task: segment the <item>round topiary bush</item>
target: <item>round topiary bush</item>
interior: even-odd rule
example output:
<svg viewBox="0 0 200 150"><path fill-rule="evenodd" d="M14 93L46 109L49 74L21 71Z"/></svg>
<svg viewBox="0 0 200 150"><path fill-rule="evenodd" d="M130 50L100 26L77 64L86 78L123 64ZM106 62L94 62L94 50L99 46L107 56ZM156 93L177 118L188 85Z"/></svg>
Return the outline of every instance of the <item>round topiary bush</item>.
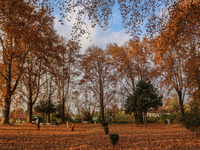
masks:
<svg viewBox="0 0 200 150"><path fill-rule="evenodd" d="M115 145L116 145L119 139L119 135L117 134L109 134L109 138L110 138L112 144Z"/></svg>
<svg viewBox="0 0 200 150"><path fill-rule="evenodd" d="M109 131L108 127L105 127L104 130L106 134L107 136L109 132Z"/></svg>

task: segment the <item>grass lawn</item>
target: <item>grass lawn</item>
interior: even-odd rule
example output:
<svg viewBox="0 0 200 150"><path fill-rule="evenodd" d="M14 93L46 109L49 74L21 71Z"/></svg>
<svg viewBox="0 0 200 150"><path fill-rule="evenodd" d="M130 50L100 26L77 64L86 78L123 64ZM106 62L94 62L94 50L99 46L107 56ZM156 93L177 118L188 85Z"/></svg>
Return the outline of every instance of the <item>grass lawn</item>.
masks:
<svg viewBox="0 0 200 150"><path fill-rule="evenodd" d="M81 125L75 125L75 131L71 133L71 128L66 128L66 125L60 125L56 129L54 125L44 126L46 127L41 126L38 132L36 125L24 123L20 125L0 125L0 149L87 149L91 150L95 149L163 149L169 149L170 150L175 149L179 149L181 150L186 149L190 150L195 148L195 150L200 149L200 139L196 138L195 132L193 133L184 128L181 124L175 124L170 126L163 124L148 124L146 130L142 124L137 128L134 124L119 124L109 125L109 134L115 134L113 133L119 134L119 139L118 143L113 147L110 141L109 135L105 135L103 128L100 124L88 125L87 124Z"/></svg>

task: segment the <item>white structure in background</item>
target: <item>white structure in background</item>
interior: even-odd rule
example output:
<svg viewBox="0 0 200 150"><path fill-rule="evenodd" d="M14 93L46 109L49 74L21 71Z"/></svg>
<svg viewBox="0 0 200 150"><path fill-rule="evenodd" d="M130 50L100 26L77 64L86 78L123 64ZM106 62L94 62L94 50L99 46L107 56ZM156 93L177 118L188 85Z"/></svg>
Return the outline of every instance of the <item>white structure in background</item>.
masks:
<svg viewBox="0 0 200 150"><path fill-rule="evenodd" d="M157 113L149 112L148 114L147 112L147 117L154 117L152 118L156 117L160 117L161 113ZM171 114L169 113L163 113L169 115Z"/></svg>

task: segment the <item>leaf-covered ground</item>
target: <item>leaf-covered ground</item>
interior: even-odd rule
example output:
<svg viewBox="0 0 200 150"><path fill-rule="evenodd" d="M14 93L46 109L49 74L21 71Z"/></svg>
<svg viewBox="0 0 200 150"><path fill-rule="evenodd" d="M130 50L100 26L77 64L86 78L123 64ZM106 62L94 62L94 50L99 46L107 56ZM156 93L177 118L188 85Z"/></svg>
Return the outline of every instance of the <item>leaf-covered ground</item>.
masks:
<svg viewBox="0 0 200 150"><path fill-rule="evenodd" d="M163 124L149 124L146 130L143 125L139 125L138 129L134 124L109 125L109 133L111 134L115 133L119 134L119 142L113 147L111 143L108 135L105 135L103 128L100 124L88 125L75 125L75 131L71 133L71 128L66 128L66 125L60 125L56 129L54 125L44 126L46 127L41 126L41 130L37 131L36 125L30 124L12 125L0 125L0 149L90 149L153 149L178 149L182 150L187 149L189 150L194 149L200 149L200 139L196 138L195 134L191 132L186 129L180 124L175 124L170 126Z"/></svg>

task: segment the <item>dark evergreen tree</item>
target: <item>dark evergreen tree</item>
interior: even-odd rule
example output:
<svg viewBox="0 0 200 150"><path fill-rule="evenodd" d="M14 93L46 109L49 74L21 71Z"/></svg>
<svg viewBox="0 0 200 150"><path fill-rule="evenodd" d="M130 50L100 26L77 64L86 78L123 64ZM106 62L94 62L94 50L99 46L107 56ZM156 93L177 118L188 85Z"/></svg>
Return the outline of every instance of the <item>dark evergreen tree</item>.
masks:
<svg viewBox="0 0 200 150"><path fill-rule="evenodd" d="M64 108L63 110L63 105L62 104L58 104L56 107L56 111L55 114L56 118L61 118L65 117Z"/></svg>
<svg viewBox="0 0 200 150"><path fill-rule="evenodd" d="M147 123L147 112L149 108L153 108L157 109L160 106L162 106L162 102L161 101L162 97L158 95L158 93L156 89L153 86L150 81L148 82L146 82L142 80L140 80L136 86L136 88L133 94L128 96L127 101L126 99L125 109L126 107L125 112L130 114L130 113L134 112L135 116L136 125L138 126L139 118L139 114L144 113L144 117L145 127L146 129Z"/></svg>
<svg viewBox="0 0 200 150"><path fill-rule="evenodd" d="M48 116L48 122L50 122L50 115L51 113L55 113L56 111L55 105L53 104L51 100L44 100L40 101L40 103L35 107L35 111L39 113L43 113L44 116Z"/></svg>

